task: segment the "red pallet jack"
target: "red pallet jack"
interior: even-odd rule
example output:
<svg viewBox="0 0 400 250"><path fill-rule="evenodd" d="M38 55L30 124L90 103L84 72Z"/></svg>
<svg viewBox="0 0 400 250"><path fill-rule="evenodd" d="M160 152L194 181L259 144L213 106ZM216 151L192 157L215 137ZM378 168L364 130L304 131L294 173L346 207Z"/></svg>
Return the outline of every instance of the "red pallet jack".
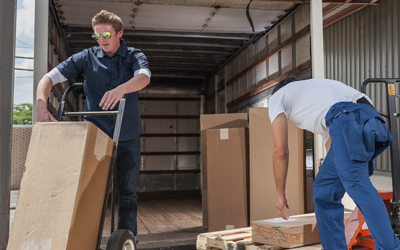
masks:
<svg viewBox="0 0 400 250"><path fill-rule="evenodd" d="M346 242L348 246L348 250L375 250L374 241L373 237L368 229L363 229L364 224L365 220L360 211L357 207L356 207L345 226L345 230ZM393 191L378 191L379 195L383 200L388 211L390 214L390 203L393 198Z"/></svg>
<svg viewBox="0 0 400 250"><path fill-rule="evenodd" d="M381 198L382 198L387 209L389 218L390 218L393 230L396 235L400 235L400 183L396 180L400 180L400 158L397 117L400 117L400 113L396 113L396 98L400 98L400 95L395 94L395 84L400 83L400 79L367 79L362 83L361 92L366 93L367 85L371 83L378 84L385 84L386 90L387 113L378 112L388 120L388 126L393 136L393 140L389 149L391 162L392 180L393 191L378 191ZM346 242L348 246L348 250L375 250L374 240L369 230L364 228L363 228L365 220L357 206L345 226L345 230Z"/></svg>

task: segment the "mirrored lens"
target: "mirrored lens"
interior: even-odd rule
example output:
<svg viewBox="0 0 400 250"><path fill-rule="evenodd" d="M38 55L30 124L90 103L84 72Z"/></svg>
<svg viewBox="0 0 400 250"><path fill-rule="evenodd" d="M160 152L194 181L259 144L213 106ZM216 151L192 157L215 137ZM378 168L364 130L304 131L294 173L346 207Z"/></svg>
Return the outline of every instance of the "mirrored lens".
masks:
<svg viewBox="0 0 400 250"><path fill-rule="evenodd" d="M102 35L105 39L110 39L111 37L111 33L109 32L103 32Z"/></svg>
<svg viewBox="0 0 400 250"><path fill-rule="evenodd" d="M93 32L92 37L96 40L100 39L100 34L98 33L94 33Z"/></svg>

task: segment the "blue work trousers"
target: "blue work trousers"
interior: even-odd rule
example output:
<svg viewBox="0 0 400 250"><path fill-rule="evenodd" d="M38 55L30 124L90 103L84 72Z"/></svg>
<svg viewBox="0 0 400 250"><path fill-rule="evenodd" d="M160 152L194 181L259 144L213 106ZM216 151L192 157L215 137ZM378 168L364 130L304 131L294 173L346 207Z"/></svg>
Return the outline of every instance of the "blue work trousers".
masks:
<svg viewBox="0 0 400 250"><path fill-rule="evenodd" d="M137 201L136 188L138 181L140 169L141 152L140 145L140 138L118 143L117 158L117 185L116 183L118 202L118 229L127 229L131 231L135 237L137 234Z"/></svg>
<svg viewBox="0 0 400 250"><path fill-rule="evenodd" d="M339 119L333 119L330 125L331 147L322 165L314 182L313 193L314 191L314 205L320 236L321 242L325 250L347 250L344 229L344 208L341 202L343 195L347 192L360 210L365 219L369 229L375 240L375 250L385 250L400 249L400 242L393 233L387 211L383 201L369 179L368 161L361 161L351 160L345 143L344 135L342 125Z"/></svg>

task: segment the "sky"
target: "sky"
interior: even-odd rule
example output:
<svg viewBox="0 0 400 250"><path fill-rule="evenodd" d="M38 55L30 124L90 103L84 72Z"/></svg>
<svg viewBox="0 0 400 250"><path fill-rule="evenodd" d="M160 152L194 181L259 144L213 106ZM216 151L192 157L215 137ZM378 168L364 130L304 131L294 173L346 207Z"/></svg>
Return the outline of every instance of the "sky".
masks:
<svg viewBox="0 0 400 250"><path fill-rule="evenodd" d="M17 14L16 27L15 68L27 69L32 70L33 68L33 59L28 59L16 58L19 57L24 57L33 58L34 54L34 10L35 0L17 0ZM14 78L14 105L25 103L33 103L33 71L15 70Z"/></svg>

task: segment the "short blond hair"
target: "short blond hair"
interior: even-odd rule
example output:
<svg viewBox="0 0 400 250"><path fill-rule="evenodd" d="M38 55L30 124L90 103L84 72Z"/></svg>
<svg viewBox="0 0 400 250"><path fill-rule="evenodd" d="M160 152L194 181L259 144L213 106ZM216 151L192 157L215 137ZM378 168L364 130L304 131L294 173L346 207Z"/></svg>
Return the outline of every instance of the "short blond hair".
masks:
<svg viewBox="0 0 400 250"><path fill-rule="evenodd" d="M112 27L116 32L116 33L120 32L123 28L123 23L120 17L113 13L109 12L105 10L102 10L102 11L96 14L92 19L92 27L94 31L94 27L99 24L110 24Z"/></svg>

